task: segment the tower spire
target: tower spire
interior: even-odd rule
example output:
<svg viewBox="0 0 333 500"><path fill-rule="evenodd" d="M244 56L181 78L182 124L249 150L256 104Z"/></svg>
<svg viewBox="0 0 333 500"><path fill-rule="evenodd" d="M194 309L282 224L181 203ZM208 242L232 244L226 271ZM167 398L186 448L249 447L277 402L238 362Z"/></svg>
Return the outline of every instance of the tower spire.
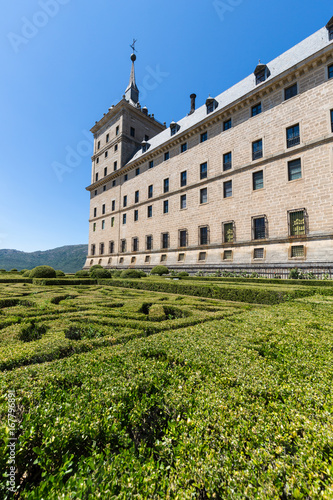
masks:
<svg viewBox="0 0 333 500"><path fill-rule="evenodd" d="M127 101L136 106L138 106L137 105L139 101L139 92L138 88L136 84L135 75L135 68L134 64L136 60L136 56L134 52L136 51L135 46L136 41L137 40L133 39L133 44L129 46L132 48L133 52L131 55L131 59L132 63L130 77L129 84L125 92L125 97Z"/></svg>

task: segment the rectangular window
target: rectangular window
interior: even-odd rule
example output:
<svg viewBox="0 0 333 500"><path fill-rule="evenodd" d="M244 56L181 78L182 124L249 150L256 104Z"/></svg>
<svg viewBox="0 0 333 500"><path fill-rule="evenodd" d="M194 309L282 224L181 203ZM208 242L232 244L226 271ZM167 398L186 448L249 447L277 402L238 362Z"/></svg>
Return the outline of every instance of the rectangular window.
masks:
<svg viewBox="0 0 333 500"><path fill-rule="evenodd" d="M179 253L178 256L178 261L184 261L185 259L185 253Z"/></svg>
<svg viewBox="0 0 333 500"><path fill-rule="evenodd" d="M223 253L223 260L232 260L232 250L225 250Z"/></svg>
<svg viewBox="0 0 333 500"><path fill-rule="evenodd" d="M287 100L297 95L298 94L297 83L296 83L291 86L285 89L285 100Z"/></svg>
<svg viewBox="0 0 333 500"><path fill-rule="evenodd" d="M126 239L122 239L121 242L121 253L127 252L126 251Z"/></svg>
<svg viewBox="0 0 333 500"><path fill-rule="evenodd" d="M95 182L99 181L98 180L98 173L96 173L95 176Z"/></svg>
<svg viewBox="0 0 333 500"><path fill-rule="evenodd" d="M106 151L105 154L105 158L109 157L108 156L108 151Z"/></svg>
<svg viewBox="0 0 333 500"><path fill-rule="evenodd" d="M181 187L183 187L187 185L187 171L183 171L182 173L181 171L180 178L180 183Z"/></svg>
<svg viewBox="0 0 333 500"><path fill-rule="evenodd" d="M138 168L140 167L136 168L135 175L136 176L138 176L140 173L140 168Z"/></svg>
<svg viewBox="0 0 333 500"><path fill-rule="evenodd" d="M231 180L223 183L223 194L224 198L232 197L232 182Z"/></svg>
<svg viewBox="0 0 333 500"><path fill-rule="evenodd" d="M152 205L151 205L147 207L147 216L148 218L152 218L152 207L153 209Z"/></svg>
<svg viewBox="0 0 333 500"><path fill-rule="evenodd" d="M139 202L139 190L138 190L136 191L135 192L135 201L134 199L135 203L137 203Z"/></svg>
<svg viewBox="0 0 333 500"><path fill-rule="evenodd" d="M106 143L110 142L109 141L109 134L107 134L106 137Z"/></svg>
<svg viewBox="0 0 333 500"><path fill-rule="evenodd" d="M160 262L166 262L167 260L167 255L166 254L162 254L160 260Z"/></svg>
<svg viewBox="0 0 333 500"><path fill-rule="evenodd" d="M134 220L135 222L138 221L139 217L138 216L138 210L136 210L138 209L134 210Z"/></svg>
<svg viewBox="0 0 333 500"><path fill-rule="evenodd" d="M253 161L263 157L263 150L262 143L262 139L255 141L252 143L252 157Z"/></svg>
<svg viewBox="0 0 333 500"><path fill-rule="evenodd" d="M234 241L234 222L233 221L229 222L223 223L222 227L223 235L223 243L233 243Z"/></svg>
<svg viewBox="0 0 333 500"><path fill-rule="evenodd" d="M333 65L330 65L328 68L328 77L329 79L333 78Z"/></svg>
<svg viewBox="0 0 333 500"><path fill-rule="evenodd" d="M163 213L166 214L169 212L169 202L168 200L164 200L163 205Z"/></svg>
<svg viewBox="0 0 333 500"><path fill-rule="evenodd" d="M104 176L107 176L107 167L105 167L104 170Z"/></svg>
<svg viewBox="0 0 333 500"><path fill-rule="evenodd" d="M263 171L261 170L262 171L254 172L252 177L253 183L253 190L256 190L263 189L264 185L263 180Z"/></svg>
<svg viewBox="0 0 333 500"><path fill-rule="evenodd" d="M253 117L261 113L262 111L262 107L261 103L259 103L255 105L251 108L251 116Z"/></svg>
<svg viewBox="0 0 333 500"><path fill-rule="evenodd" d="M150 256L148 255L146 256L145 257L145 263L150 263Z"/></svg>
<svg viewBox="0 0 333 500"><path fill-rule="evenodd" d="M199 252L198 261L205 261L206 259L206 252Z"/></svg>
<svg viewBox="0 0 333 500"><path fill-rule="evenodd" d="M110 241L109 244L109 253L112 254L114 253L114 241Z"/></svg>
<svg viewBox="0 0 333 500"><path fill-rule="evenodd" d="M115 217L111 217L111 227L114 227L115 221Z"/></svg>
<svg viewBox="0 0 333 500"><path fill-rule="evenodd" d="M104 253L104 243L100 243L100 255L103 255Z"/></svg>
<svg viewBox="0 0 333 500"><path fill-rule="evenodd" d="M94 208L94 217L98 216L97 215L97 208Z"/></svg>
<svg viewBox="0 0 333 500"><path fill-rule="evenodd" d="M203 227L199 227L199 245L207 245L209 242L209 230L208 226L201 226Z"/></svg>
<svg viewBox="0 0 333 500"><path fill-rule="evenodd" d="M333 40L333 26L330 26L328 29L329 41Z"/></svg>
<svg viewBox="0 0 333 500"><path fill-rule="evenodd" d="M149 185L148 188L148 198L152 198L153 196L153 185Z"/></svg>
<svg viewBox="0 0 333 500"><path fill-rule="evenodd" d="M266 68L256 74L256 85L265 81L266 79Z"/></svg>
<svg viewBox="0 0 333 500"><path fill-rule="evenodd" d="M263 259L264 257L264 248L256 248L254 249L253 258L256 259Z"/></svg>
<svg viewBox="0 0 333 500"><path fill-rule="evenodd" d="M165 193L169 192L169 178L165 178L167 179L164 179L163 184L163 192Z"/></svg>
<svg viewBox="0 0 333 500"><path fill-rule="evenodd" d="M95 197L96 196L97 196L98 191L96 189L94 192Z"/></svg>
<svg viewBox="0 0 333 500"><path fill-rule="evenodd" d="M333 110L331 110L330 113L331 126L331 130L333 133Z"/></svg>
<svg viewBox="0 0 333 500"><path fill-rule="evenodd" d="M291 257L294 258L303 258L305 254L304 250L304 246L302 245L298 245L296 246L292 246L291 249Z"/></svg>
<svg viewBox="0 0 333 500"><path fill-rule="evenodd" d="M181 194L180 201L180 209L185 209L186 207L186 194L182 195Z"/></svg>
<svg viewBox="0 0 333 500"><path fill-rule="evenodd" d="M137 252L139 248L139 241L137 237L136 237L132 239L132 250L133 252Z"/></svg>
<svg viewBox="0 0 333 500"><path fill-rule="evenodd" d="M154 162L152 159L150 162L149 160L149 164L148 168L150 169L154 167Z"/></svg>
<svg viewBox="0 0 333 500"><path fill-rule="evenodd" d="M96 230L96 223L93 223L93 232L97 231Z"/></svg>
<svg viewBox="0 0 333 500"><path fill-rule="evenodd" d="M124 181L125 183L128 179L128 174L125 174L124 177Z"/></svg>
<svg viewBox="0 0 333 500"><path fill-rule="evenodd" d="M94 256L95 254L96 248L95 244L92 244L91 247L91 255Z"/></svg>
<svg viewBox="0 0 333 500"><path fill-rule="evenodd" d="M103 204L102 207L102 214L105 214L105 204Z"/></svg>
<svg viewBox="0 0 333 500"><path fill-rule="evenodd" d="M181 153L185 152L186 150L187 152L187 143L183 143L181 146Z"/></svg>
<svg viewBox="0 0 333 500"><path fill-rule="evenodd" d="M207 141L208 137L208 134L206 130L205 132L200 135L200 141L201 143Z"/></svg>
<svg viewBox="0 0 333 500"><path fill-rule="evenodd" d="M114 151L117 152L118 148L118 144L117 143L114 147Z"/></svg>
<svg viewBox="0 0 333 500"><path fill-rule="evenodd" d="M162 233L161 238L162 249L166 249L169 248L169 233Z"/></svg>
<svg viewBox="0 0 333 500"><path fill-rule="evenodd" d="M229 119L225 121L224 120L223 127L223 131L225 131L231 128L232 127L232 123L231 118Z"/></svg>
<svg viewBox="0 0 333 500"><path fill-rule="evenodd" d="M112 187L115 187L116 185L116 180L113 180L112 183Z"/></svg>
<svg viewBox="0 0 333 500"><path fill-rule="evenodd" d="M147 235L146 238L146 250L152 250L153 248L153 237L151 235Z"/></svg>
<svg viewBox="0 0 333 500"><path fill-rule="evenodd" d="M145 141L147 142L149 140L149 136L147 135L145 135Z"/></svg>
<svg viewBox="0 0 333 500"><path fill-rule="evenodd" d="M111 210L114 211L115 211L115 200L112 200L111 205Z"/></svg>
<svg viewBox="0 0 333 500"><path fill-rule="evenodd" d="M97 157L96 162L98 165L99 163L99 157Z"/></svg>
<svg viewBox="0 0 333 500"><path fill-rule="evenodd" d="M126 223L127 218L127 214L123 214L122 219L122 224L125 225Z"/></svg>
<svg viewBox="0 0 333 500"><path fill-rule="evenodd" d="M117 126L116 129L116 137L119 133L119 126Z"/></svg>
<svg viewBox="0 0 333 500"><path fill-rule="evenodd" d="M292 236L301 236L306 234L306 222L305 211L303 208L302 210L292 211L289 212L289 235Z"/></svg>
<svg viewBox="0 0 333 500"><path fill-rule="evenodd" d="M135 137L135 128L131 127L130 129L130 133L131 137Z"/></svg>
<svg viewBox="0 0 333 500"><path fill-rule="evenodd" d="M200 165L200 178L201 180L207 178L207 162L206 162Z"/></svg>
<svg viewBox="0 0 333 500"><path fill-rule="evenodd" d="M114 161L114 171L118 170L117 169L117 161Z"/></svg>
<svg viewBox="0 0 333 500"><path fill-rule="evenodd" d="M164 161L165 161L169 160L170 156L170 155L169 151L168 151L164 153Z"/></svg>
<svg viewBox="0 0 333 500"><path fill-rule="evenodd" d="M105 228L105 220L102 220L102 222L101 227L103 231Z"/></svg>
<svg viewBox="0 0 333 500"><path fill-rule="evenodd" d="M98 149L100 149L100 141L98 141L97 148Z"/></svg>
<svg viewBox="0 0 333 500"><path fill-rule="evenodd" d="M253 227L253 239L255 240L262 239L266 238L266 218L264 217L257 217L252 219Z"/></svg>
<svg viewBox="0 0 333 500"><path fill-rule="evenodd" d="M301 159L295 159L297 160L289 161L288 164L288 180L290 181L298 179L302 177L301 164Z"/></svg>
<svg viewBox="0 0 333 500"><path fill-rule="evenodd" d="M127 195L124 195L123 198L123 207L126 207L127 205Z"/></svg>
<svg viewBox="0 0 333 500"><path fill-rule="evenodd" d="M187 245L187 230L179 230L179 247L186 247Z"/></svg>
<svg viewBox="0 0 333 500"><path fill-rule="evenodd" d="M229 152L223 155L223 171L226 171L232 168L232 154L233 153Z"/></svg>
<svg viewBox="0 0 333 500"><path fill-rule="evenodd" d="M202 204L207 203L208 199L207 190L207 188L204 188L200 190L200 204Z"/></svg>
<svg viewBox="0 0 333 500"><path fill-rule="evenodd" d="M300 144L300 133L299 124L297 124L293 126L286 129L287 143L287 148L289 148L297 145Z"/></svg>

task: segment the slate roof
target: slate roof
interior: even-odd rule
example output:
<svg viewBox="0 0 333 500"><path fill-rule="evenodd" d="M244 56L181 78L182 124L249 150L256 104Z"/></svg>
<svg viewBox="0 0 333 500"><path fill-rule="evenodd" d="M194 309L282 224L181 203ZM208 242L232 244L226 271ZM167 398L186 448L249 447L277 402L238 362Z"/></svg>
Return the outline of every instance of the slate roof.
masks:
<svg viewBox="0 0 333 500"><path fill-rule="evenodd" d="M332 43L328 38L327 28L324 27L295 46L273 60L267 64L271 75L266 79L265 83L296 65ZM208 116L210 116L222 109L230 105L253 90L260 87L263 84L256 85L255 76L256 75L252 74L247 77L238 83L222 93L215 98L218 103L217 109ZM181 119L177 123L180 127L179 131L173 137L173 138L198 124L207 117L206 104L195 110L193 113ZM140 149L128 163L131 163L136 160L158 148L171 139L170 128L168 128L149 140L150 147L146 153L142 153Z"/></svg>

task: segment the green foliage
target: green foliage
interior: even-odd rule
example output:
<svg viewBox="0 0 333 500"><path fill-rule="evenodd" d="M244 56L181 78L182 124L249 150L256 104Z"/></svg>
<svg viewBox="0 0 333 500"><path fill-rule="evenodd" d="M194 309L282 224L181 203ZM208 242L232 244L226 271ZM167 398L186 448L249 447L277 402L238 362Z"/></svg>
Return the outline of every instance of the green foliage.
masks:
<svg viewBox="0 0 333 500"><path fill-rule="evenodd" d="M164 275L169 274L169 271L167 267L162 265L157 265L159 266L155 266L151 271L152 276L153 275L157 275L161 276Z"/></svg>
<svg viewBox="0 0 333 500"><path fill-rule="evenodd" d="M102 269L96 268L92 270L90 270L90 275L92 278L101 279L105 279L110 278L111 274L110 273L107 269Z"/></svg>
<svg viewBox="0 0 333 500"><path fill-rule="evenodd" d="M188 277L189 275L190 274L185 271L182 271L176 274L178 275L176 276L181 277Z"/></svg>
<svg viewBox="0 0 333 500"><path fill-rule="evenodd" d="M52 267L42 265L44 266L38 266L33 269L30 273L30 277L33 278L56 278L56 272Z"/></svg>
<svg viewBox="0 0 333 500"><path fill-rule="evenodd" d="M80 278L85 278L85 277L89 278L90 276L90 275L89 271L85 270L80 270L75 273L75 277Z"/></svg>
<svg viewBox="0 0 333 500"><path fill-rule="evenodd" d="M122 272L121 270L111 270L111 276L116 278L121 276Z"/></svg>
<svg viewBox="0 0 333 500"><path fill-rule="evenodd" d="M105 269L102 267L104 266L102 266L98 264L91 266L89 270L89 274L91 271L98 270L96 269L101 270Z"/></svg>
<svg viewBox="0 0 333 500"><path fill-rule="evenodd" d="M22 274L23 277L30 277L30 275L31 271L28 270L23 273Z"/></svg>
<svg viewBox="0 0 333 500"><path fill-rule="evenodd" d="M47 329L48 328L44 325L37 325L35 320L33 319L32 321L27 324L23 325L20 330L19 339L24 342L30 342L38 340L42 338L42 336L46 333Z"/></svg>
<svg viewBox="0 0 333 500"><path fill-rule="evenodd" d="M289 273L289 279L299 279L300 277L300 272L298 268L296 267L297 268L292 268Z"/></svg>
<svg viewBox="0 0 333 500"><path fill-rule="evenodd" d="M15 268L14 268L10 270L10 273L18 273L18 270Z"/></svg>
<svg viewBox="0 0 333 500"><path fill-rule="evenodd" d="M153 304L149 309L149 320L154 321L163 321L166 319L166 315L163 307L162 304Z"/></svg>
<svg viewBox="0 0 333 500"><path fill-rule="evenodd" d="M142 271L141 271L134 269L125 269L127 270L123 270L120 275L121 278L133 278L133 279L142 277Z"/></svg>
<svg viewBox="0 0 333 500"><path fill-rule="evenodd" d="M56 277L59 278L64 277L66 276L64 272L60 270L56 270Z"/></svg>

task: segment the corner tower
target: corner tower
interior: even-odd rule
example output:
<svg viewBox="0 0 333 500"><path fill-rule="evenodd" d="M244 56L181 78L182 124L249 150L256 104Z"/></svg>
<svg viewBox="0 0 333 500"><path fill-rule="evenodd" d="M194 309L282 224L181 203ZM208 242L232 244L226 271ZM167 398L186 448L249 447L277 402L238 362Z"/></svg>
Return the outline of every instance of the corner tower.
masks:
<svg viewBox="0 0 333 500"><path fill-rule="evenodd" d="M125 181L122 172L123 167L127 164L141 147L141 143L148 140L165 129L165 125L157 121L153 115L148 114L147 108L141 108L139 100L139 90L136 84L135 75L135 67L136 55L132 52L131 57L132 63L129 84L122 98L116 105L112 105L99 121L96 121L91 130L94 136L94 149L92 158L91 184L86 188L90 193L89 242L89 248L85 268L98 263L105 265L112 263L107 257L119 249L120 210L122 206L122 186ZM113 244L111 249L110 245L111 240Z"/></svg>

